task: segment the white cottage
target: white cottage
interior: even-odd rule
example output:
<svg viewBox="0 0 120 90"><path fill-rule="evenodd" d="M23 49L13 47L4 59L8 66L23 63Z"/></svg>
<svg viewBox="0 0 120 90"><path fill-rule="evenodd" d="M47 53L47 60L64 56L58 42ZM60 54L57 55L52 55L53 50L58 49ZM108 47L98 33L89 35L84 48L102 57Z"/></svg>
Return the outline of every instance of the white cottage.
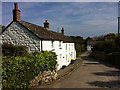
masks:
<svg viewBox="0 0 120 90"><path fill-rule="evenodd" d="M75 45L69 36L65 36L64 33L64 28L62 28L61 33L50 31L49 25L50 26L48 21L46 20L45 19L44 26L44 27L33 24L20 19L20 10L18 8L18 4L16 3L14 4L13 15L13 20L2 32L2 43L10 43L16 45L24 45L28 47L29 48L29 52L42 51L52 51L56 53L57 55L57 70L58 70L64 66L68 66L71 62L71 60L75 60L76 58L76 54Z"/></svg>

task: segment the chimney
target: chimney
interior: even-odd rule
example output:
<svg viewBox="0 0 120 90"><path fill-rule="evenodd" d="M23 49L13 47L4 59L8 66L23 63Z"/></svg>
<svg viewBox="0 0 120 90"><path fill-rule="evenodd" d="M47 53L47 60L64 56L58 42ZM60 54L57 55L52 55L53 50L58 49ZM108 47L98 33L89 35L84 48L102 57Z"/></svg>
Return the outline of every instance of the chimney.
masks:
<svg viewBox="0 0 120 90"><path fill-rule="evenodd" d="M48 20L45 20L44 24L44 28L48 30L50 29L50 26Z"/></svg>
<svg viewBox="0 0 120 90"><path fill-rule="evenodd" d="M61 34L65 35L64 34L64 27L62 27Z"/></svg>
<svg viewBox="0 0 120 90"><path fill-rule="evenodd" d="M20 19L20 10L18 8L18 3L14 3L13 16L13 21L19 21Z"/></svg>

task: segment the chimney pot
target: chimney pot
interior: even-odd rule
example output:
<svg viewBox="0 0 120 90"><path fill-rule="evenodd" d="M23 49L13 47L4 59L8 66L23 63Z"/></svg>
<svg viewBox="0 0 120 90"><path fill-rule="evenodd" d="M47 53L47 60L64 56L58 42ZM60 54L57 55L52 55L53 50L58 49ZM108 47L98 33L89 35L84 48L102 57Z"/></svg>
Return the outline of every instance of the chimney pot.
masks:
<svg viewBox="0 0 120 90"><path fill-rule="evenodd" d="M64 27L62 27L61 34L65 35L64 34Z"/></svg>
<svg viewBox="0 0 120 90"><path fill-rule="evenodd" d="M14 6L15 10L18 10L18 3L14 3Z"/></svg>
<svg viewBox="0 0 120 90"><path fill-rule="evenodd" d="M44 24L44 28L48 30L50 29L50 25L48 21L49 20L45 20Z"/></svg>
<svg viewBox="0 0 120 90"><path fill-rule="evenodd" d="M48 22L48 20L45 20L45 22Z"/></svg>

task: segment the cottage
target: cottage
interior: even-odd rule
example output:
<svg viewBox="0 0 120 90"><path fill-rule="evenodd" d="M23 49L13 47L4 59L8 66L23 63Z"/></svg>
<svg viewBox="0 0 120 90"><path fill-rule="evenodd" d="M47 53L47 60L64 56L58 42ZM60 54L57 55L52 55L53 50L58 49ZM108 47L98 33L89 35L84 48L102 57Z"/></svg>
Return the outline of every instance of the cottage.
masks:
<svg viewBox="0 0 120 90"><path fill-rule="evenodd" d="M45 20L43 28L42 26L40 26L36 25L23 20L21 20L20 14L20 10L18 8L18 4L16 3L14 3L13 16L13 20L2 32L2 43L10 43L16 45L24 45L28 47L29 48L29 52L42 51L46 51L44 50L51 51L52 51L56 53L57 55L57 70L58 70L63 67L61 66L65 66L69 65L72 59L75 60L76 58L76 54L75 45L69 36L65 36L64 33L64 28L62 27L61 33L50 31L50 22L49 24L48 20Z"/></svg>

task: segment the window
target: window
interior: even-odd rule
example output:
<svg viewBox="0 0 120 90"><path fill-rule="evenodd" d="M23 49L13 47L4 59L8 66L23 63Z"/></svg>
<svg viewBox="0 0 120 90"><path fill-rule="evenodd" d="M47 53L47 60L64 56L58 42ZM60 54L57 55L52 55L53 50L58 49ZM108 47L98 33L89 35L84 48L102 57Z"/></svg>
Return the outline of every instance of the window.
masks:
<svg viewBox="0 0 120 90"><path fill-rule="evenodd" d="M67 59L67 53L66 55L66 61Z"/></svg>
<svg viewBox="0 0 120 90"><path fill-rule="evenodd" d="M66 51L67 49L67 43L66 45Z"/></svg>
<svg viewBox="0 0 120 90"><path fill-rule="evenodd" d="M61 41L59 41L59 47L61 47Z"/></svg>
<svg viewBox="0 0 120 90"><path fill-rule="evenodd" d="M73 43L72 45L72 51L73 49Z"/></svg>
<svg viewBox="0 0 120 90"><path fill-rule="evenodd" d="M70 43L69 45L69 52L70 50Z"/></svg>
<svg viewBox="0 0 120 90"><path fill-rule="evenodd" d="M60 54L60 59L62 59L62 54Z"/></svg>
<svg viewBox="0 0 120 90"><path fill-rule="evenodd" d="M54 41L51 41L51 46L53 49L54 45Z"/></svg>

